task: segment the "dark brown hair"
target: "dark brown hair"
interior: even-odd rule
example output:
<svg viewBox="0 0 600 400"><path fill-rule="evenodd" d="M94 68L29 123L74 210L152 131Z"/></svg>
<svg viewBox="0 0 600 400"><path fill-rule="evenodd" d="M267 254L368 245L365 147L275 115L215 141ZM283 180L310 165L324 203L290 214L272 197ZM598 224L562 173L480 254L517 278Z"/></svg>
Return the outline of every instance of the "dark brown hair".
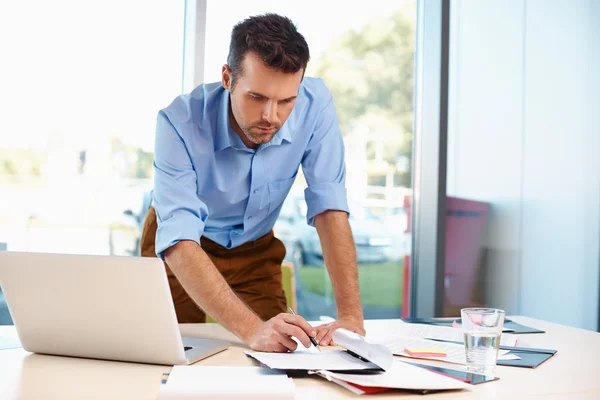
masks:
<svg viewBox="0 0 600 400"><path fill-rule="evenodd" d="M289 18L271 13L250 17L235 25L232 31L228 59L228 64L232 72L232 89L235 83L236 77L243 73L242 65L245 56L249 51L257 54L266 66L285 73L296 73L301 69L305 71L310 57L308 45L305 39L297 30L296 26Z"/></svg>

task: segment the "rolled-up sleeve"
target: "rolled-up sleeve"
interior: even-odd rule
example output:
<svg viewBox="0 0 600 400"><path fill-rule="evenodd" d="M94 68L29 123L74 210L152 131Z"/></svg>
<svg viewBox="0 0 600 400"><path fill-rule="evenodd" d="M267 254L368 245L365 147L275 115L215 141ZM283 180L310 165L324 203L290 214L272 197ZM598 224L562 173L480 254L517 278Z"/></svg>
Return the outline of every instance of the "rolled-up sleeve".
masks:
<svg viewBox="0 0 600 400"><path fill-rule="evenodd" d="M337 210L349 212L346 194L345 179L344 142L340 131L335 107L331 94L329 94L329 99L326 105L320 112L312 135L302 160L302 167L308 186L305 190L305 197L307 205L307 223L313 227L315 216L327 210Z"/></svg>
<svg viewBox="0 0 600 400"><path fill-rule="evenodd" d="M163 252L170 247L183 240L192 240L199 244L208 214L208 208L197 196L197 177L183 139L165 113L162 111L158 114L155 146L154 163L154 180L153 203L157 216L158 226L155 245L157 256L164 260Z"/></svg>

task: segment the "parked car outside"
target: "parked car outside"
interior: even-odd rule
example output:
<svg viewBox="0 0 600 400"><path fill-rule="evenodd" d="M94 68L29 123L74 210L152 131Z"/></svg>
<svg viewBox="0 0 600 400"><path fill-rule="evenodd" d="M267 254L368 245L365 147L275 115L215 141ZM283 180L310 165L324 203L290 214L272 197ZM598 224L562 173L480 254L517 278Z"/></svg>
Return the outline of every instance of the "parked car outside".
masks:
<svg viewBox="0 0 600 400"><path fill-rule="evenodd" d="M349 202L350 212L349 220L352 230L356 248L358 263L365 264L381 263L393 260L400 259L404 251L404 227L397 227L386 222L368 209L355 202ZM307 265L324 266L323 255L319 239L316 229L308 225L306 220L307 208L303 195L290 194L283 204L279 218L275 225L275 234L285 245L287 250L286 259L298 266Z"/></svg>
<svg viewBox="0 0 600 400"><path fill-rule="evenodd" d="M356 247L358 264L376 264L400 259L404 255L405 249L405 222L397 218L376 216L370 209L351 201L349 205L350 209L350 222ZM280 215L274 227L275 235L286 245L286 255L285 260L293 262L298 267L306 265L317 266L324 266L323 256L319 238L316 229L308 225L306 220L307 208L303 195L299 192L291 192L283 203ZM139 256L141 233L145 217L150 205L151 191L144 191L142 196L137 205L125 210L111 226L109 234L110 255L120 255Z"/></svg>
<svg viewBox="0 0 600 400"><path fill-rule="evenodd" d="M143 191L142 198L133 204L132 207L125 210L112 222L109 231L109 247L110 255L137 256L141 255L140 243L142 230L145 218L151 203L151 191Z"/></svg>

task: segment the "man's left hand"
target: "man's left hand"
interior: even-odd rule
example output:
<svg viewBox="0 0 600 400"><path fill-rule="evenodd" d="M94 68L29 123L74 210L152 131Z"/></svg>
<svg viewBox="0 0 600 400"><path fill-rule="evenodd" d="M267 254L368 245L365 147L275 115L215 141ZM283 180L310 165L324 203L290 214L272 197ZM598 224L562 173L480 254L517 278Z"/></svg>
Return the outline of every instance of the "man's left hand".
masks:
<svg viewBox="0 0 600 400"><path fill-rule="evenodd" d="M364 328L364 324L363 321L354 320L348 319L342 319L321 325L315 327L315 330L317 333L315 338L318 344L323 346L334 345L332 337L333 332L339 328L343 328L348 330L359 334L365 336L366 332Z"/></svg>

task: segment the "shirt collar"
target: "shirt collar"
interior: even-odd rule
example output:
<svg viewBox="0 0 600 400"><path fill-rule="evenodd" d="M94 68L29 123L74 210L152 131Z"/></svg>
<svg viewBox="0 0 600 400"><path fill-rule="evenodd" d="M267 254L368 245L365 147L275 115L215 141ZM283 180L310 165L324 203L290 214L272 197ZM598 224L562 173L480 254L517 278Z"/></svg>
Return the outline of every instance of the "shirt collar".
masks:
<svg viewBox="0 0 600 400"><path fill-rule="evenodd" d="M229 110L230 92L224 89L219 99L216 132L214 140L214 151L217 152L225 149L231 147L238 149L247 149L243 142L237 133L234 131L229 122ZM292 112L286 122L275 135L270 142L260 146L262 148L274 145L281 145L282 141L292 142L292 139L289 124L290 120L293 116L293 112Z"/></svg>

